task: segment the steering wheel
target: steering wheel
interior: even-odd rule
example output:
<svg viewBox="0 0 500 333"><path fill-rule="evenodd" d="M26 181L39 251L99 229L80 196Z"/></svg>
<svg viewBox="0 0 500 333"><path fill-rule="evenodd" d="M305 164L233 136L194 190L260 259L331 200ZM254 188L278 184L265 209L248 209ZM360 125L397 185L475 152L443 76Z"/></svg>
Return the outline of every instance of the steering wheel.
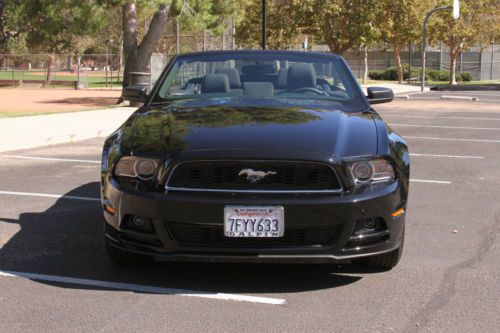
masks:
<svg viewBox="0 0 500 333"><path fill-rule="evenodd" d="M325 95L325 92L319 89L312 87L302 87L297 89L296 89L291 92L294 93L300 93L311 92L320 95Z"/></svg>

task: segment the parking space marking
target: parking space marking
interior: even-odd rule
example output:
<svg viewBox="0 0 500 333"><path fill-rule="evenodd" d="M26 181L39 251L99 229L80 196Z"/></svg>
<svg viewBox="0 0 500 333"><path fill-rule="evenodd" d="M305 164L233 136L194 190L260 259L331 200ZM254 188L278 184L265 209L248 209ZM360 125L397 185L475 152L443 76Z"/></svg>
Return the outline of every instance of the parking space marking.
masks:
<svg viewBox="0 0 500 333"><path fill-rule="evenodd" d="M86 160L74 159L56 158L40 157L30 156L10 155L2 155L3 158L28 159L37 160L58 161L65 162L74 162L85 163L100 164L101 162L102 161L92 160Z"/></svg>
<svg viewBox="0 0 500 333"><path fill-rule="evenodd" d="M500 140L480 139L472 139L452 138L430 137L407 136L404 136L404 138L409 139L414 139L433 140L452 141L471 142L476 142L495 143L500 143Z"/></svg>
<svg viewBox="0 0 500 333"><path fill-rule="evenodd" d="M446 181L432 180L414 179L410 179L410 182L425 183L442 184L446 184L448 185L453 183L450 181Z"/></svg>
<svg viewBox="0 0 500 333"><path fill-rule="evenodd" d="M483 159L486 157L482 156L476 156L456 155L445 155L435 154L415 153L410 153L410 156L421 157L436 157L441 158L439 157L447 158L451 158L470 159Z"/></svg>
<svg viewBox="0 0 500 333"><path fill-rule="evenodd" d="M403 117L408 118L429 119L445 119L466 120L481 120L496 121L500 121L500 118L475 117L465 117L445 116L418 116L410 115L390 114L382 114L383 117Z"/></svg>
<svg viewBox="0 0 500 333"><path fill-rule="evenodd" d="M409 112L426 112L426 113L430 112L451 113L449 114L460 113L465 113L486 114L500 114L500 111L484 110L486 111L470 110L465 110L459 109L449 110L445 109L443 110L439 110L435 108L434 109L412 108ZM391 111L396 112L396 110L394 109L387 109L384 111ZM479 104L477 103L470 103L474 106L476 106ZM397 109L400 111L405 109L401 107L400 107Z"/></svg>
<svg viewBox="0 0 500 333"><path fill-rule="evenodd" d="M500 128L490 127L480 127L460 126L450 126L432 125L412 124L411 124L390 123L389 124L390 126L403 127L415 127L430 128L451 129L456 129L477 130L500 130Z"/></svg>
<svg viewBox="0 0 500 333"><path fill-rule="evenodd" d="M105 288L119 290L124 290L145 293L162 294L189 297L194 297L221 300L247 302L274 305L285 305L287 300L283 299L234 294L200 291L171 288L134 284L107 281L87 279L51 275L32 273L8 271L0 271L0 276L7 277L19 277L32 280L54 282L67 284L88 286Z"/></svg>
<svg viewBox="0 0 500 333"><path fill-rule="evenodd" d="M89 201L97 201L101 200L99 198L87 197L78 196L64 195L54 194L38 193L24 192L4 191L0 191L0 195L11 195L24 196L45 197L51 198L76 200Z"/></svg>

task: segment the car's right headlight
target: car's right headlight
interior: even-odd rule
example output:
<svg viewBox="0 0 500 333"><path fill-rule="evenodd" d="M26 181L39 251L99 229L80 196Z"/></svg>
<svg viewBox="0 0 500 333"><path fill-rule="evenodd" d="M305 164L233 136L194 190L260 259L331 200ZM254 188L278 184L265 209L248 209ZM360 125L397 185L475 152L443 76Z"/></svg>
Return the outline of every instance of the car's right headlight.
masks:
<svg viewBox="0 0 500 333"><path fill-rule="evenodd" d="M392 165L388 160L382 159L373 159L375 160L359 161L355 162L350 165L350 172L355 184L373 183L386 182L392 181L395 177L395 173L394 169Z"/></svg>
<svg viewBox="0 0 500 333"><path fill-rule="evenodd" d="M141 180L151 180L156 173L158 166L158 160L147 158L138 157L130 156L123 156L119 161L116 166L113 173L117 176L126 177L137 178Z"/></svg>

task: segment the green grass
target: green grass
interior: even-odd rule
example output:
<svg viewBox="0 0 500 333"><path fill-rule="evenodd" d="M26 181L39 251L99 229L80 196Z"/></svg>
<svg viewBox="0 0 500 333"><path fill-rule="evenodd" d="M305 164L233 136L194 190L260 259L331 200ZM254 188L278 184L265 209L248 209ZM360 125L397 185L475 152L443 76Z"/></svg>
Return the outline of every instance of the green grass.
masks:
<svg viewBox="0 0 500 333"><path fill-rule="evenodd" d="M45 80L45 71L33 70L31 71L0 71L0 80ZM80 74L80 82L87 85L90 88L106 88L106 79L105 75L99 76L88 75L86 71ZM64 81L77 81L77 74L71 75L57 75L57 71L53 77L53 80ZM115 75L112 83L113 87L120 86L122 85L122 80L118 81ZM112 86L111 85L111 79L108 75L108 87ZM122 77L120 75L120 80Z"/></svg>

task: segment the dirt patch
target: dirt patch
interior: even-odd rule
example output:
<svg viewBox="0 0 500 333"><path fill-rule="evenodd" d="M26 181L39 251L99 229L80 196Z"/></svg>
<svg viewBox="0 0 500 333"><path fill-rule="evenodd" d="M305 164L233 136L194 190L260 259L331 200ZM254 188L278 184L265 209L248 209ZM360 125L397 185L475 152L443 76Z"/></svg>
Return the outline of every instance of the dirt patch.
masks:
<svg viewBox="0 0 500 333"><path fill-rule="evenodd" d="M111 106L115 104L121 94L120 90L82 90L60 89L0 89L0 113L37 113L60 112L74 111L95 108L101 108Z"/></svg>

